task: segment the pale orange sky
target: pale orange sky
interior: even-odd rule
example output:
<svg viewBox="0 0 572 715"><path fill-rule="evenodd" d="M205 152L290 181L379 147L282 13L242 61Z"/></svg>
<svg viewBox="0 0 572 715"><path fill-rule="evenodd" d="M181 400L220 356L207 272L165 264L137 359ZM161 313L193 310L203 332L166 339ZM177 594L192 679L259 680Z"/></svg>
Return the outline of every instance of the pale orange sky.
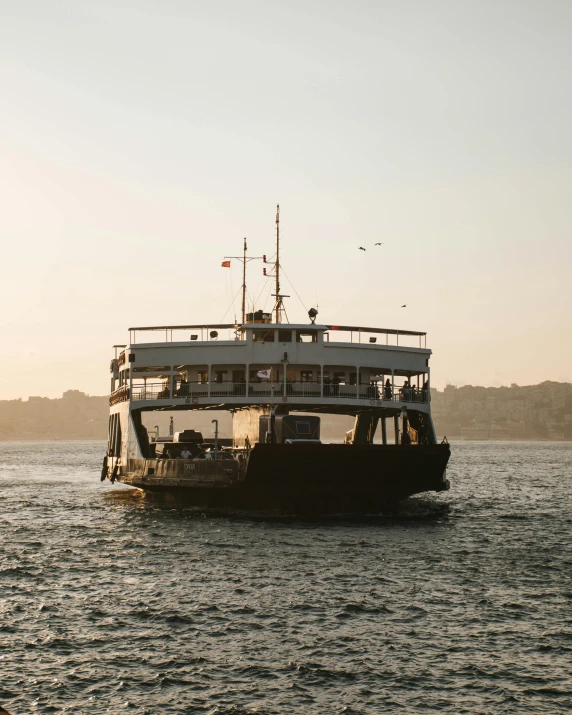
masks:
<svg viewBox="0 0 572 715"><path fill-rule="evenodd" d="M244 235L253 254L273 253L275 203L282 204L283 267L307 307L319 302L320 321L428 331L433 384L531 384L547 379L572 381L571 293L572 113L570 96L572 4L555 0L367 2L196 2L167 0L22 2L6 6L0 31L2 244L0 400L33 395L58 396L69 387L100 395L108 391L111 345L125 342L129 325L219 322L240 285L240 268L220 269L222 256L239 254ZM307 320L295 296L289 303L290 319ZM251 291L258 294L264 281L257 266L251 272Z"/></svg>

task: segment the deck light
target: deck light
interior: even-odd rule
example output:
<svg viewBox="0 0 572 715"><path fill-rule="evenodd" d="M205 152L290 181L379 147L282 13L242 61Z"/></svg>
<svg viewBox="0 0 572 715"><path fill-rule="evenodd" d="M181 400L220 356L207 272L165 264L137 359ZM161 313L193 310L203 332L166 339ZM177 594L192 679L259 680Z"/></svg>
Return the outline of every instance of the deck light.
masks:
<svg viewBox="0 0 572 715"><path fill-rule="evenodd" d="M315 323L315 319L318 314L318 310L314 308L311 308L308 312L308 314L310 318L312 323Z"/></svg>

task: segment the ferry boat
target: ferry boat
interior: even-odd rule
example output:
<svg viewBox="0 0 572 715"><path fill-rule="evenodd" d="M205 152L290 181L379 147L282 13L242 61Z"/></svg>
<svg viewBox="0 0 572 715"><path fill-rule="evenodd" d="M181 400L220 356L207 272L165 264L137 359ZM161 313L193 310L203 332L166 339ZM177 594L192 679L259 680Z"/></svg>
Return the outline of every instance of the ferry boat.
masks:
<svg viewBox="0 0 572 715"><path fill-rule="evenodd" d="M242 319L240 323L172 325L130 328L128 344L115 346L115 355L110 364L111 379L109 439L101 477L208 510L273 514L358 514L384 512L415 493L447 490L446 468L451 453L448 443L438 443L430 412L430 351L426 345L426 333L355 325L320 324L317 310L310 309L308 323L286 323L283 296L280 292L279 212L276 217L276 260L271 264L276 285L273 313L253 310L246 314L246 239L243 251L243 286ZM145 413L157 411L202 413L222 409L232 413L232 439L207 439L197 430L185 430L166 437L151 436L144 422ZM321 415L348 415L354 418L353 429L331 444L320 439Z"/></svg>

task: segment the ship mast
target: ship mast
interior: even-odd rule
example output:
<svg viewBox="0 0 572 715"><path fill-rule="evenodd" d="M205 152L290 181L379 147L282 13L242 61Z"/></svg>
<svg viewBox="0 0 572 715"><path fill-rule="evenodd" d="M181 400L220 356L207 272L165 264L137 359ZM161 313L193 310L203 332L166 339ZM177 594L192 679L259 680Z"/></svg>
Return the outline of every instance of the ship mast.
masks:
<svg viewBox="0 0 572 715"><path fill-rule="evenodd" d="M275 317L276 323L280 323L280 311L281 307L280 286L279 271L280 267L279 258L279 219L280 209L278 203L276 214L276 257L275 268L276 290L276 300Z"/></svg>
<svg viewBox="0 0 572 715"><path fill-rule="evenodd" d="M243 273L242 296L242 325L244 325L246 321L246 262L247 242L245 236L244 240L243 251Z"/></svg>
<svg viewBox="0 0 572 715"><path fill-rule="evenodd" d="M235 259L243 262L242 303L242 326L246 321L246 270L247 262L254 260L265 260L266 256L257 256L247 257L247 240L245 236L243 243L243 256L225 256L225 259Z"/></svg>

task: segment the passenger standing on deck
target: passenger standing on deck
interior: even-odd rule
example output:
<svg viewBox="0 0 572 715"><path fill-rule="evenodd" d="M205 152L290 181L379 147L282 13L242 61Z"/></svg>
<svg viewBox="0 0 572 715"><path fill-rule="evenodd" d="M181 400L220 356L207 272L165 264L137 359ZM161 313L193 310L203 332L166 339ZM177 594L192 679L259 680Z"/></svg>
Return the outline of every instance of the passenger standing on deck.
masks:
<svg viewBox="0 0 572 715"><path fill-rule="evenodd" d="M392 398L392 386L390 381L388 377L385 382L384 393L384 399L389 400L393 399Z"/></svg>
<svg viewBox="0 0 572 715"><path fill-rule="evenodd" d="M338 376L334 376L333 381L333 394L336 398L339 394L339 390L340 380Z"/></svg>
<svg viewBox="0 0 572 715"><path fill-rule="evenodd" d="M181 458L184 459L191 459L192 457L192 455L188 448L185 448L181 453Z"/></svg>

